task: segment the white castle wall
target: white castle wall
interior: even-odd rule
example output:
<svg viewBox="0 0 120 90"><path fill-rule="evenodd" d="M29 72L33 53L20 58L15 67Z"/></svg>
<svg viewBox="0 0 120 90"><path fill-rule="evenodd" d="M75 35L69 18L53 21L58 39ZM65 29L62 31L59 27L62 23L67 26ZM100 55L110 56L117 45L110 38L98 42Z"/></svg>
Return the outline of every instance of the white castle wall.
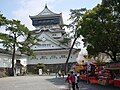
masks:
<svg viewBox="0 0 120 90"><path fill-rule="evenodd" d="M34 47L30 47L34 50L43 49L58 49L63 48L59 46L61 43L57 41L56 43L54 40L53 41L51 37L48 37L51 36L52 34L48 32L44 33L44 32L37 38L41 41L37 42L39 44L32 46ZM48 36L46 35L50 35ZM59 37L59 34L58 35ZM61 36L61 35L60 34L60 36Z"/></svg>
<svg viewBox="0 0 120 90"><path fill-rule="evenodd" d="M4 54L0 53L0 67L6 67L10 68L11 66L11 56L7 54Z"/></svg>
<svg viewBox="0 0 120 90"><path fill-rule="evenodd" d="M27 64L36 64L40 63L49 64L54 64L65 63L67 59L68 54L49 54L47 55L36 55L36 58L29 58L27 62ZM69 59L69 62L76 62L77 55L71 55Z"/></svg>

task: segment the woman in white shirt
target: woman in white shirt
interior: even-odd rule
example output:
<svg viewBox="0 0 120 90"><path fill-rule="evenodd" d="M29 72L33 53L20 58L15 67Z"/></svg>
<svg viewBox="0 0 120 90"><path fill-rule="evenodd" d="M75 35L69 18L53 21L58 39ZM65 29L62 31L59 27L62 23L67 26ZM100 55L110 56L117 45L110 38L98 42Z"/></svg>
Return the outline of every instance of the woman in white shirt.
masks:
<svg viewBox="0 0 120 90"><path fill-rule="evenodd" d="M78 77L76 73L75 76L75 86L77 90L79 90L78 81Z"/></svg>

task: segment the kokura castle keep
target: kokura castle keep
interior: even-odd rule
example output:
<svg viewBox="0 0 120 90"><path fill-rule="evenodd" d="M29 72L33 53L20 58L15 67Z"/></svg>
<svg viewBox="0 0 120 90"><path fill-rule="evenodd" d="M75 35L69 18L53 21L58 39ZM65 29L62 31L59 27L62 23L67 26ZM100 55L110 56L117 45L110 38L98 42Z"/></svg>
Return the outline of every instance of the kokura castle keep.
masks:
<svg viewBox="0 0 120 90"><path fill-rule="evenodd" d="M64 41L65 29L64 29L60 26L63 25L62 13L58 14L55 13L48 9L47 5L46 5L42 12L41 12L37 15L33 16L29 16L32 21L32 24L36 29L32 31L32 35L36 36L39 40L37 44L31 47L31 49L33 49L36 56L36 58L34 58L28 57L27 62L27 66L28 70L32 70L36 64L41 63L45 64L48 70L49 69L51 72L55 72L57 70L64 69L64 65L67 59L70 48L70 44L71 42L70 40L69 44L63 44L62 42ZM74 62L75 64L78 53L75 49L73 49L69 60L69 67L71 67Z"/></svg>
<svg viewBox="0 0 120 90"><path fill-rule="evenodd" d="M15 70L17 75L18 70L20 73L23 68L23 64L25 67L25 71L32 72L35 70L37 64L40 63L44 64L47 67L45 68L51 72L57 72L60 70L64 70L64 66L68 56L71 44L71 40L68 41L70 42L65 43L64 44L66 35L65 29L60 25L63 25L62 13L58 14L55 13L48 9L47 4L44 9L37 15L33 16L29 16L32 21L32 25L37 29L31 31L32 35L37 37L38 40L36 45L34 45L30 48L34 51L36 57L34 58L29 56L23 55L17 55L16 53L15 64ZM5 70L6 69L9 73L9 68L11 68L12 61L11 56L13 56L5 51L4 53L2 49L0 49L0 72L4 72ZM68 69L70 69L75 62L76 64L76 59L78 55L78 53L76 49L73 49L69 59L68 65ZM22 62L26 62L21 64L20 61Z"/></svg>

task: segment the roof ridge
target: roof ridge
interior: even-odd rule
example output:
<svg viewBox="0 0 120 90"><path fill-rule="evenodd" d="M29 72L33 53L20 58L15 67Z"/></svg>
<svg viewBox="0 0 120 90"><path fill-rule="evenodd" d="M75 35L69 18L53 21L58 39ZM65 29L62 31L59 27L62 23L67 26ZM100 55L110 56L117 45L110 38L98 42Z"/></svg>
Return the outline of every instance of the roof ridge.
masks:
<svg viewBox="0 0 120 90"><path fill-rule="evenodd" d="M55 13L50 10L47 6L47 4L44 8L39 14L32 16L29 15L29 16L32 20L36 18L46 18L57 17L62 18L62 13ZM63 21L64 20L60 21L63 22ZM34 25L33 24L33 26L34 26Z"/></svg>
<svg viewBox="0 0 120 90"><path fill-rule="evenodd" d="M50 39L52 39L52 40L50 40L51 41L57 45L59 44L56 44L56 43L59 43L60 45L59 46L63 48L67 47L66 45L61 45L61 43L60 42L49 36L48 34L45 33L48 37L50 37ZM53 42L54 40L55 42ZM55 42L57 42L55 43ZM52 40L53 40L53 41Z"/></svg>
<svg viewBox="0 0 120 90"><path fill-rule="evenodd" d="M50 14L54 15L58 15L58 14L51 11L47 6L46 4L44 8L38 15L35 16L46 15L50 15Z"/></svg>

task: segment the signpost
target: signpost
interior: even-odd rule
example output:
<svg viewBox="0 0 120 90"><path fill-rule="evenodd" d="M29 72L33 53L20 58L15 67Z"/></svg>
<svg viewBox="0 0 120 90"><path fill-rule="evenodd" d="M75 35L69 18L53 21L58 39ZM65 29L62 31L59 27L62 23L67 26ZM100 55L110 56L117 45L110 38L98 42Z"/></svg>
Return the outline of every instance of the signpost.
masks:
<svg viewBox="0 0 120 90"><path fill-rule="evenodd" d="M42 69L39 69L39 75L42 75Z"/></svg>

